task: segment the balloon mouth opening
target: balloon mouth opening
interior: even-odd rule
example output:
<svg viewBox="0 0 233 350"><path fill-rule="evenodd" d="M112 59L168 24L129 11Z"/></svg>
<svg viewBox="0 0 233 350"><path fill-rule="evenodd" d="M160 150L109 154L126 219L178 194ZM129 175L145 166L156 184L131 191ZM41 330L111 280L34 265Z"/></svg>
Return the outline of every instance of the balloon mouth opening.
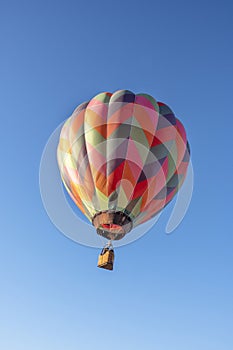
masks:
<svg viewBox="0 0 233 350"><path fill-rule="evenodd" d="M102 224L102 228L108 231L113 232L118 232L122 230L122 227L120 225L114 224Z"/></svg>
<svg viewBox="0 0 233 350"><path fill-rule="evenodd" d="M98 234L110 240L118 240L123 238L132 228L132 221L129 216L122 212L104 211L105 212L100 212L95 215L92 220L92 224L95 226L97 233Z"/></svg>

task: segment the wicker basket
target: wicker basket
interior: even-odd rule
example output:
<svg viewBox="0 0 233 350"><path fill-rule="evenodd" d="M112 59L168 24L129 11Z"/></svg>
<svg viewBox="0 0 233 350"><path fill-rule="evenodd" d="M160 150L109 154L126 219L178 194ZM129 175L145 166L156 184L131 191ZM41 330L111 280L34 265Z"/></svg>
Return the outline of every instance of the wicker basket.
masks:
<svg viewBox="0 0 233 350"><path fill-rule="evenodd" d="M102 253L99 256L98 262L98 266L99 268L103 268L109 270L113 270L114 256L114 252L111 248L111 250L107 250L106 248L105 252L103 249Z"/></svg>

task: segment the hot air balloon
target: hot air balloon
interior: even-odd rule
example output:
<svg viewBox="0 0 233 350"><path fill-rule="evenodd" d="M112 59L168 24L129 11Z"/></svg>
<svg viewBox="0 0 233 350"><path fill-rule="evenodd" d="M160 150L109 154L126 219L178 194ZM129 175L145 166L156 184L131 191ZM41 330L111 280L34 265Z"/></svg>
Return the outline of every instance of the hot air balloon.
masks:
<svg viewBox="0 0 233 350"><path fill-rule="evenodd" d="M71 198L96 229L96 233L108 239L109 243L100 254L98 266L111 270L113 267L114 253L112 245L112 241L121 239L135 227L149 220L156 215L170 202L184 182L190 157L190 151L184 127L167 105L157 101L150 95L141 93L137 94L127 90L121 90L114 93L105 92L78 106L66 121L61 131L57 154L58 165L63 183Z"/></svg>

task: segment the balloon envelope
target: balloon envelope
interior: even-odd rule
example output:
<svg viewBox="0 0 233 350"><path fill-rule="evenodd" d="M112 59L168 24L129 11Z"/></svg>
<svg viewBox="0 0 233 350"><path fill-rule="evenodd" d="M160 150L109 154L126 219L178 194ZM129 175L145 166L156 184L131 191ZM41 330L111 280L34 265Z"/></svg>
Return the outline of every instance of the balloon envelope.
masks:
<svg viewBox="0 0 233 350"><path fill-rule="evenodd" d="M168 106L155 100L152 96L145 94L135 94L127 90L121 90L114 93L103 93L99 94L89 101L78 106L71 116L63 126L57 151L57 158L62 180L69 194L75 203L97 229L98 233L110 239L120 239L134 227L150 219L162 210L173 198L182 184L185 178L189 161L189 148L185 130L182 124L175 116Z"/></svg>

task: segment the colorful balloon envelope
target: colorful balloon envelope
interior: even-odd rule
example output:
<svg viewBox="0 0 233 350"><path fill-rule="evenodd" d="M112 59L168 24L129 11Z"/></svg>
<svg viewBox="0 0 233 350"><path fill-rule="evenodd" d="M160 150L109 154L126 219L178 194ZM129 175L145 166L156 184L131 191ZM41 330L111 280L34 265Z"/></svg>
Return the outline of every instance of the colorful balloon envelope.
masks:
<svg viewBox="0 0 233 350"><path fill-rule="evenodd" d="M135 227L149 220L161 211L173 198L183 183L186 175L190 153L185 130L182 124L167 105L156 101L152 96L145 94L135 94L127 90L121 90L114 93L100 93L89 101L78 106L62 128L57 153L57 158L62 180L70 196L78 207L96 228L97 233L110 240L116 240L121 239Z"/></svg>

